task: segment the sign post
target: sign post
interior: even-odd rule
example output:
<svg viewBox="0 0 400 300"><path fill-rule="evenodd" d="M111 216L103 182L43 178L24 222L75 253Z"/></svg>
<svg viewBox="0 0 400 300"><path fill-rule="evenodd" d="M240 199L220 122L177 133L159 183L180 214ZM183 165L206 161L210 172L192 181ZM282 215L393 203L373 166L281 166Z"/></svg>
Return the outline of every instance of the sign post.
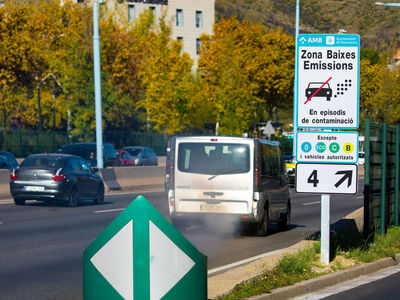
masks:
<svg viewBox="0 0 400 300"><path fill-rule="evenodd" d="M359 124L359 74L360 40L358 35L352 34L302 34L297 37L296 44L296 75L294 121L299 129L311 129L320 131L299 131L296 136L296 160L301 163L296 164L296 191L307 193L321 193L321 261L329 265L330 193L355 194L357 190L358 134L354 132L328 132L323 130L342 129L357 129Z"/></svg>
<svg viewBox="0 0 400 300"><path fill-rule="evenodd" d="M207 299L207 258L202 254L165 219L143 196L138 196L85 250L83 256L83 293L84 299L134 299L138 300L169 299L186 299L189 294L191 299Z"/></svg>

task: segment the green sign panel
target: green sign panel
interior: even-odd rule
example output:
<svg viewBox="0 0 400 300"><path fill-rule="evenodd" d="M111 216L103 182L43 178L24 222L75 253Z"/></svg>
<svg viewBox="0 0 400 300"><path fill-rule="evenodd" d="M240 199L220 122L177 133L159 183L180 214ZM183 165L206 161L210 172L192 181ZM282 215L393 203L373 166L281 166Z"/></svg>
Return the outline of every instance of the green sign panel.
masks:
<svg viewBox="0 0 400 300"><path fill-rule="evenodd" d="M207 299L207 258L202 254L161 215L143 196L138 196L85 250L83 256L83 293L84 299L134 299L138 300L155 299Z"/></svg>

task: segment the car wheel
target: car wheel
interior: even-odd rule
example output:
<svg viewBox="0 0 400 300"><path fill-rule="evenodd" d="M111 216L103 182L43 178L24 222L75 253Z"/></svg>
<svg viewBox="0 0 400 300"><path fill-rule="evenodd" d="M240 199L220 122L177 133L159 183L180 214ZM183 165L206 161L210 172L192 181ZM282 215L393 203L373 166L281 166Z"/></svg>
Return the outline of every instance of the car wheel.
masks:
<svg viewBox="0 0 400 300"><path fill-rule="evenodd" d="M280 231L284 231L288 230L289 226L290 226L290 222L291 210L290 202L288 202L287 207L287 212L284 217L282 221L281 219L278 223L278 228Z"/></svg>
<svg viewBox="0 0 400 300"><path fill-rule="evenodd" d="M269 219L267 206L266 208L265 206L263 217L261 221L256 223L255 227L255 235L258 236L266 236L268 232Z"/></svg>
<svg viewBox="0 0 400 300"><path fill-rule="evenodd" d="M104 186L101 185L98 189L97 195L96 199L93 200L94 204L99 205L105 204L104 203Z"/></svg>
<svg viewBox="0 0 400 300"><path fill-rule="evenodd" d="M25 199L18 198L14 198L14 201L15 205L24 205L25 203Z"/></svg>
<svg viewBox="0 0 400 300"><path fill-rule="evenodd" d="M74 187L73 187L70 192L68 199L68 201L67 205L70 207L76 207L78 202L78 193L76 188Z"/></svg>
<svg viewBox="0 0 400 300"><path fill-rule="evenodd" d="M171 218L172 223L175 228L179 229L184 230L187 225L187 224L184 219Z"/></svg>

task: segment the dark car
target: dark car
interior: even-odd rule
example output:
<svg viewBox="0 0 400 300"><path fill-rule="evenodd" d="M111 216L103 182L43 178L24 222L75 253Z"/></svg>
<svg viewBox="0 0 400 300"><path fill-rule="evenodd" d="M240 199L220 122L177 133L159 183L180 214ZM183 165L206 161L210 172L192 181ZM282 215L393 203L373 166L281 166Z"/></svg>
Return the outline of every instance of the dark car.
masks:
<svg viewBox="0 0 400 300"><path fill-rule="evenodd" d="M127 152L128 151L123 150L116 150L116 151L120 165L121 166L135 166L133 157Z"/></svg>
<svg viewBox="0 0 400 300"><path fill-rule="evenodd" d="M306 96L308 100L312 95L314 95L313 97L326 97L326 100L329 102L332 96L332 90L330 87L329 83L326 83L324 86L324 82L310 82L305 92L305 96ZM313 94L315 93L316 93L315 95Z"/></svg>
<svg viewBox="0 0 400 300"><path fill-rule="evenodd" d="M77 142L79 143L74 143L63 146L60 152L62 153L80 156L87 161L89 165L93 167L97 167L97 149L96 143L92 142ZM113 145L109 143L103 143L103 161L104 167L118 166L119 164L118 158L115 149Z"/></svg>
<svg viewBox="0 0 400 300"><path fill-rule="evenodd" d="M96 204L103 204L104 200L104 185L101 177L97 173L97 168L92 169L81 157L72 155L53 153L55 154L34 154L29 156L20 164L19 168L13 169L10 178L10 191L16 205L24 205L26 200L32 200L47 201L58 200L65 201L67 205L72 207L77 205L80 200L92 200Z"/></svg>
<svg viewBox="0 0 400 300"><path fill-rule="evenodd" d="M127 146L129 147L124 147L123 150L126 150L133 157L135 164L135 166L149 166L153 165L157 166L158 164L158 158L154 151L150 147L136 146Z"/></svg>
<svg viewBox="0 0 400 300"><path fill-rule="evenodd" d="M14 155L9 152L4 151L0 151L0 169L13 169L18 167L18 163Z"/></svg>
<svg viewBox="0 0 400 300"><path fill-rule="evenodd" d="M292 186L295 184L296 166L296 160L294 157L294 156L289 155L285 155L284 158L286 168L288 176L289 185Z"/></svg>

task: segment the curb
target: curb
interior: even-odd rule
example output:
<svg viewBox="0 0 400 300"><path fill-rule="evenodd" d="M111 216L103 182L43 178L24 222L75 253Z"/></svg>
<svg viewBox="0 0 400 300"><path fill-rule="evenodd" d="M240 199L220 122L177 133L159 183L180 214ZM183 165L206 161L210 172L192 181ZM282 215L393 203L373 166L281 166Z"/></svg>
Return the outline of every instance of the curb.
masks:
<svg viewBox="0 0 400 300"><path fill-rule="evenodd" d="M305 281L294 284L296 285L276 289L270 293L256 296L244 299L261 300L283 300L306 294L312 292L356 278L364 275L368 275L382 269L400 264L400 254L396 254L395 258L383 258L373 262L360 265L347 269L325 275Z"/></svg>

